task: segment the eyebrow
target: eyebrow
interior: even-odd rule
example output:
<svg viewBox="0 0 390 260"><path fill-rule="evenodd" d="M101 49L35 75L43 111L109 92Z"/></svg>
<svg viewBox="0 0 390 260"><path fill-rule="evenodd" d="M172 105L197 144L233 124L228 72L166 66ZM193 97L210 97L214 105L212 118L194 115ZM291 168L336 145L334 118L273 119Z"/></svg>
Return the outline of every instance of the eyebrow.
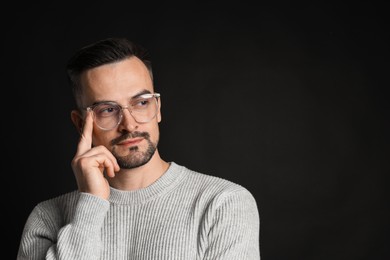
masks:
<svg viewBox="0 0 390 260"><path fill-rule="evenodd" d="M130 100L138 98L143 95L146 94L151 94L152 92L146 89L144 89L140 91L136 94L130 98ZM97 101L93 103L89 106L86 107L93 107L99 104L104 103L115 103L119 105L121 105L116 102L117 101L107 100L99 100L101 101Z"/></svg>
<svg viewBox="0 0 390 260"><path fill-rule="evenodd" d="M139 97L145 94L151 94L151 92L149 90L145 89L141 91L137 94L135 95L130 99L134 99Z"/></svg>

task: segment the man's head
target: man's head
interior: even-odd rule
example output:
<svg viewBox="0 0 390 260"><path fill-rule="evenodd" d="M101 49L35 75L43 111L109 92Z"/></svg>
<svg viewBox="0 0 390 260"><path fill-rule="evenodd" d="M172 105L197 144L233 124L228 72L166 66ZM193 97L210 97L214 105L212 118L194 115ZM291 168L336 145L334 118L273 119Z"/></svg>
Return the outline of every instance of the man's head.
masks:
<svg viewBox="0 0 390 260"><path fill-rule="evenodd" d="M141 60L149 71L150 75L153 81L152 67L149 55L146 49L124 38L107 38L86 46L78 50L68 62L66 69L69 82L72 88L73 93L77 106L81 109L80 98L82 94L82 88L80 85L80 75L87 70L103 65L120 61L134 56Z"/></svg>
<svg viewBox="0 0 390 260"><path fill-rule="evenodd" d="M154 92L151 63L144 49L125 39L110 38L87 46L79 50L70 60L67 67L68 76L70 81L78 108L72 111L71 118L77 129L82 129L87 111L93 114L94 122L92 140L94 146L103 145L115 156L121 168L133 168L144 165L155 155L159 138L158 124L161 120L159 95Z"/></svg>

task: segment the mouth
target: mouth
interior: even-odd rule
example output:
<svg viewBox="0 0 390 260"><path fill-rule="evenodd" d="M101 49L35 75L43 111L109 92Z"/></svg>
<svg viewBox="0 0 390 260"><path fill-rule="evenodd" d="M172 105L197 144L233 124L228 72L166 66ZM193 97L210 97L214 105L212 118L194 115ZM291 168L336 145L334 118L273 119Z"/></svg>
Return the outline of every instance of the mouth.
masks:
<svg viewBox="0 0 390 260"><path fill-rule="evenodd" d="M144 138L133 138L131 139L127 139L122 141L118 143L116 144L120 146L125 146L129 147L134 146L140 143L143 139Z"/></svg>

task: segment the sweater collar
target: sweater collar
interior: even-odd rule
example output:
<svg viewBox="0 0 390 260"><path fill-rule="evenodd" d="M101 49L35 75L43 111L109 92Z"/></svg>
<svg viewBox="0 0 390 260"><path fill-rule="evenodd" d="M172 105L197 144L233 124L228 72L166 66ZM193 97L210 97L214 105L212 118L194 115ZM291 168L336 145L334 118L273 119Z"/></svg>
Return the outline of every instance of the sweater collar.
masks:
<svg viewBox="0 0 390 260"><path fill-rule="evenodd" d="M117 204L127 204L131 205L144 203L169 191L175 187L181 180L184 176L183 171L184 167L177 164L173 162L171 162L169 167L165 173L158 179L153 183L147 187L140 189L132 191L126 191L120 190L110 187L110 195L109 202Z"/></svg>

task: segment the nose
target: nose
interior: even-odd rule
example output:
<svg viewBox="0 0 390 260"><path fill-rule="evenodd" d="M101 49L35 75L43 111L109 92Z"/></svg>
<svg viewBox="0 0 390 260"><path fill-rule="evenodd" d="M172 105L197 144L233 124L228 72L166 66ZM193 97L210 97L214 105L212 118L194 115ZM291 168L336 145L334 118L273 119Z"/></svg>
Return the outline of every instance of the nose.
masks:
<svg viewBox="0 0 390 260"><path fill-rule="evenodd" d="M134 131L138 128L138 124L139 125L131 114L130 109L129 111L128 107L124 107L122 110L122 118L120 123L118 126L118 130L121 132L130 132Z"/></svg>

